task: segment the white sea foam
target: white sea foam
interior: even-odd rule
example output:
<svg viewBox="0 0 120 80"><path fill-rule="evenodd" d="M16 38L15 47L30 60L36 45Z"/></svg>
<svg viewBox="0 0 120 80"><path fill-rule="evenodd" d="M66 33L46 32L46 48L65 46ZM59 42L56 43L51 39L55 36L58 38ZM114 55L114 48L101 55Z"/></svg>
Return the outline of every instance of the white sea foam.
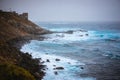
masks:
<svg viewBox="0 0 120 80"><path fill-rule="evenodd" d="M55 43L66 43L67 41L67 43L75 41L82 41L93 40L108 39L120 37L119 36L118 37L119 33L114 33L114 34L109 32L105 32L91 31L72 31L74 32L70 34L66 33L56 33L45 35L46 39L43 41L47 41Z"/></svg>
<svg viewBox="0 0 120 80"><path fill-rule="evenodd" d="M42 64L47 66L46 67L45 69L47 70L43 70L47 73L46 74L43 79L44 80L95 80L95 78L89 77L81 78L83 77L78 76L74 73L80 72L78 73L85 71L81 69L80 66L84 66L86 64L79 62L81 61L74 60L67 57L64 57L55 55L47 54L36 51L30 47L33 47L34 45L32 46L28 44L27 44L23 46L21 50L23 52L27 52L31 53L31 55L35 58L41 58L44 63ZM61 67L65 69L53 69L57 67ZM59 59L59 61L55 60L58 59ZM54 73L57 72L57 75ZM47 61L48 60L50 61Z"/></svg>
<svg viewBox="0 0 120 80"><path fill-rule="evenodd" d="M48 42L52 41L50 42L56 42L61 43L59 42L63 43L67 42L68 44L68 42L77 41L84 41L89 40L100 39L101 38L100 34L97 34L93 31L75 31L71 34L65 33L56 33L45 35L45 37L48 37L43 41L50 41Z"/></svg>
<svg viewBox="0 0 120 80"><path fill-rule="evenodd" d="M47 65L46 76L42 79L45 80L95 80L95 78L89 77L84 78L75 76L75 73L79 71L80 72L81 71L82 73L82 69L79 69L81 68L77 66L82 66L86 64L82 63L81 63L75 60L72 60L72 59L59 56L53 55L42 55L42 58L45 62L46 61L48 58L50 62L46 62L43 64L46 65ZM58 69L54 70L55 67L62 67L65 69L61 70L56 70ZM55 59L60 59L60 61L56 61ZM57 72L57 75L54 73Z"/></svg>
<svg viewBox="0 0 120 80"><path fill-rule="evenodd" d="M86 35L90 35L89 34L88 32L84 32L76 31L77 32L73 32L73 34L61 33L57 33L46 35L46 37L49 37L45 40L50 41L56 42L59 41L63 41L63 42L67 41L71 42L72 41L77 41L86 40L90 38L90 37Z"/></svg>
<svg viewBox="0 0 120 80"><path fill-rule="evenodd" d="M81 66L85 66L85 64L80 62L81 61L74 60L70 58L57 55L51 53L55 52L58 53L59 53L59 50L62 54L62 48L64 53L65 52L67 53L69 52L69 48L72 49L74 48L74 46L70 46L64 47L66 43L69 44L69 42L76 41L83 41L88 40L103 39L107 38L113 34L107 33L99 33L95 31L75 31L71 34L67 33L56 33L45 35L46 39L43 41L32 40L31 43L27 44L22 47L21 51L26 52L27 52L31 53L34 58L41 58L44 63L42 64L45 65L46 65L46 70L43 70L47 73L46 74L43 79L44 80L96 80L95 78L91 77L84 77L84 78L77 75L77 73L82 73L86 70L83 70L79 67ZM65 69L53 69L57 67L61 67ZM60 59L60 61L56 61L56 59ZM76 47L75 50L77 51ZM71 51L74 52L74 50Z"/></svg>

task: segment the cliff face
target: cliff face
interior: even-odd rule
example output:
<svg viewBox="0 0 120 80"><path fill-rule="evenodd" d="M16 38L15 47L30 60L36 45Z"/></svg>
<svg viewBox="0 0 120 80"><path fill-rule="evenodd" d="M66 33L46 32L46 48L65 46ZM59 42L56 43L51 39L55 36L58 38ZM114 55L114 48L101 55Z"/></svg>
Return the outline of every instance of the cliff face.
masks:
<svg viewBox="0 0 120 80"><path fill-rule="evenodd" d="M3 41L9 40L16 37L25 36L31 35L42 34L49 32L48 31L39 27L39 26L30 21L30 20L23 18L24 17L24 13L23 16L18 14L14 12L6 12L0 11L0 42L5 42Z"/></svg>
<svg viewBox="0 0 120 80"><path fill-rule="evenodd" d="M40 27L29 20L26 18L28 17L27 14L20 15L14 12L6 12L0 11L0 78L4 80L35 80L35 79L39 80L43 77L44 73L44 72L41 71L42 66L38 59L33 59L31 55L27 53L23 53L18 50L18 48L14 47L12 43L17 42L16 39L21 40L21 39L19 38L28 36L33 37L34 35L38 35L47 33L50 32L46 30L41 28ZM11 44L7 42L12 42ZM11 74L12 73L14 74Z"/></svg>

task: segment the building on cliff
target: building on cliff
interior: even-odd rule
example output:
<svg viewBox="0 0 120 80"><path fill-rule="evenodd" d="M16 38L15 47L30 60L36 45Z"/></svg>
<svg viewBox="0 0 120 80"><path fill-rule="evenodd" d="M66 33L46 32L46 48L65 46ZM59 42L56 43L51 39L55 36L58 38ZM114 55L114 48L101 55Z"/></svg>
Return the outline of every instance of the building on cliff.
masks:
<svg viewBox="0 0 120 80"><path fill-rule="evenodd" d="M15 11L6 11L0 10L0 14L1 13L3 12L12 14L20 16L22 19L28 20L28 13L25 13L19 14Z"/></svg>
<svg viewBox="0 0 120 80"><path fill-rule="evenodd" d="M20 14L20 17L26 20L28 20L28 13L24 13Z"/></svg>

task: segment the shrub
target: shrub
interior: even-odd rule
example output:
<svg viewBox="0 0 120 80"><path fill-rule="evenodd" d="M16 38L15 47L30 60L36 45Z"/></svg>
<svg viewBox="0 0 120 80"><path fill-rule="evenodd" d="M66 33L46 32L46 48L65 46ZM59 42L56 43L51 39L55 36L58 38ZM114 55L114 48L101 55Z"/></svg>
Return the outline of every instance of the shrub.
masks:
<svg viewBox="0 0 120 80"><path fill-rule="evenodd" d="M26 70L22 68L12 64L7 63L4 63L0 64L0 79L3 80L35 80L35 78Z"/></svg>

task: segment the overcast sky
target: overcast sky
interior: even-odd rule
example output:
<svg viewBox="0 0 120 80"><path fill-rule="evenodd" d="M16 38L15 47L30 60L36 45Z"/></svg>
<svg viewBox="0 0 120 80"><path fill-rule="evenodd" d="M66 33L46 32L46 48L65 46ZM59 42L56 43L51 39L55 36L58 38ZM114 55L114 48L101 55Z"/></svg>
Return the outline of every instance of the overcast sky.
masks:
<svg viewBox="0 0 120 80"><path fill-rule="evenodd" d="M33 21L49 21L47 22L54 21L83 21L81 22L88 21L95 21L102 22L106 21L109 22L114 21L120 22L120 0L0 0L0 9L5 10L10 10L11 7L11 10L14 10L20 13L24 12L28 12L29 14L29 19Z"/></svg>

